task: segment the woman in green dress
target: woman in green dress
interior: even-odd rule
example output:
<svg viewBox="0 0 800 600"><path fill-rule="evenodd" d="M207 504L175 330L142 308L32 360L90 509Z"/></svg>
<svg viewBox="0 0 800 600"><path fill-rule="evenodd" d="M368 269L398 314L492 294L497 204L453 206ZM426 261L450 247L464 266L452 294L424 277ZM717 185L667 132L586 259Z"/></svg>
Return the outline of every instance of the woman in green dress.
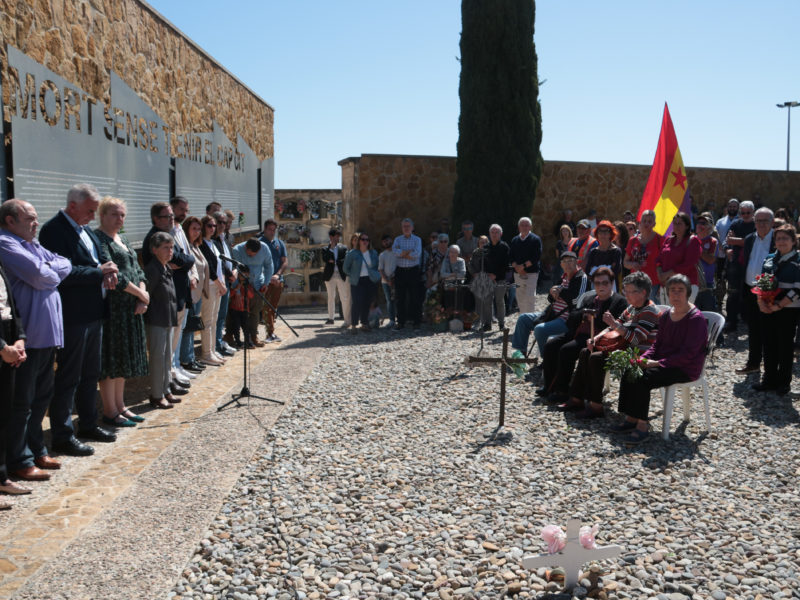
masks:
<svg viewBox="0 0 800 600"><path fill-rule="evenodd" d="M119 427L130 427L145 419L128 410L124 401L124 387L126 379L146 375L148 371L144 322L142 317L149 303L149 296L145 288L145 276L139 265L136 253L125 238L120 233L126 217L126 206L123 200L105 196L97 208L101 227L95 230L103 248L119 268L118 283L115 289L108 292L109 314L103 323L102 344L102 362L99 386L103 407L103 423Z"/></svg>

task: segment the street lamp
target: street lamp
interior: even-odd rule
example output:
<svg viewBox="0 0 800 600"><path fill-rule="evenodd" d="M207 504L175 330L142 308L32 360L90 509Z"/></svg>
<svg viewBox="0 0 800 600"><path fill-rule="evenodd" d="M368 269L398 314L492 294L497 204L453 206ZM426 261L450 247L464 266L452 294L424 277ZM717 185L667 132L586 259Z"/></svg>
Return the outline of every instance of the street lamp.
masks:
<svg viewBox="0 0 800 600"><path fill-rule="evenodd" d="M800 106L800 102L796 101L787 101L782 104L775 105L780 108L787 108L787 157L786 170L789 171L790 162L790 112L792 107Z"/></svg>

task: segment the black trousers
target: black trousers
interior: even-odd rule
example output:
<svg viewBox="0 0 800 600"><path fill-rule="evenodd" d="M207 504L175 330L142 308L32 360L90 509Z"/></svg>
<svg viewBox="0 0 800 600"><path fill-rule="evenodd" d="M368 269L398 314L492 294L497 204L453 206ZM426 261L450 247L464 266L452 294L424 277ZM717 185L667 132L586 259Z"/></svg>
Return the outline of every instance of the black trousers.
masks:
<svg viewBox="0 0 800 600"><path fill-rule="evenodd" d="M727 262L727 268L726 277L728 284L728 293L726 305L726 324L731 327L735 327L738 323L738 320L742 310L742 304L744 271L744 267L736 262ZM742 317L746 320L746 316Z"/></svg>
<svg viewBox="0 0 800 600"><path fill-rule="evenodd" d="M358 326L359 320L363 326L369 326L368 320L370 305L375 296L375 285L368 276L363 276L358 279L357 285L351 285L351 322L352 326Z"/></svg>
<svg viewBox="0 0 800 600"><path fill-rule="evenodd" d="M748 329L748 357L747 364L752 365L759 366L762 360L764 339L763 322L762 314L758 307L757 300L757 296L750 291L753 287L746 285L742 285L742 317L747 321Z"/></svg>
<svg viewBox="0 0 800 600"><path fill-rule="evenodd" d="M397 306L397 324L402 327L408 320L412 321L414 325L419 325L421 321L420 271L418 266L405 268L397 267L395 274L395 291Z"/></svg>
<svg viewBox="0 0 800 600"><path fill-rule="evenodd" d="M685 383L691 379L680 369L673 367L668 368L660 367L644 369L643 376L634 382L630 382L624 379L620 385L618 412L637 419L648 420L651 390L677 383Z"/></svg>
<svg viewBox="0 0 800 600"><path fill-rule="evenodd" d="M777 388L790 386L792 377L792 368L794 360L793 350L798 308L783 308L777 312L761 315L761 321L763 328L764 339L768 340L763 346L764 364L764 372L763 383L767 386Z"/></svg>
<svg viewBox="0 0 800 600"><path fill-rule="evenodd" d="M67 441L74 433L72 418L73 404L77 409L81 429L91 429L96 425L98 416L96 404L97 386L101 368L102 320L86 323L70 324L65 317L64 338L64 345L57 354L58 367L55 376L55 391L50 408L51 428L53 442Z"/></svg>
<svg viewBox="0 0 800 600"><path fill-rule="evenodd" d="M15 379L17 369L0 359L0 397L0 483L5 483L8 478L8 474L6 464L6 452L8 427L12 410L12 406L14 393Z"/></svg>
<svg viewBox="0 0 800 600"><path fill-rule="evenodd" d="M585 346L590 334L581 333L572 338L567 334L551 337L545 345L543 353L543 365L544 387L555 393L567 393L569 384L579 353Z"/></svg>
<svg viewBox="0 0 800 600"><path fill-rule="evenodd" d="M606 362L607 354L603 352L593 352L584 347L579 354L577 364L570 383L569 396L587 400L597 403L602 403L602 391L606 372L604 368Z"/></svg>

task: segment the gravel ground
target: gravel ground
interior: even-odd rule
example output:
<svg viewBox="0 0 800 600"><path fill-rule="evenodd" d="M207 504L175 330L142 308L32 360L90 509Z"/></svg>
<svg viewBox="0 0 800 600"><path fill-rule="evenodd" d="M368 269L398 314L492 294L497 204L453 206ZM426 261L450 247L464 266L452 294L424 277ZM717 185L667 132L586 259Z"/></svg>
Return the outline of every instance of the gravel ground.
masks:
<svg viewBox="0 0 800 600"><path fill-rule="evenodd" d="M714 434L703 435L702 401L694 401L691 423L681 426L679 410L670 441L660 440L660 417L652 421L657 434L635 449L623 446L608 430L617 415L610 409L608 419L582 423L534 399L532 384L517 381L509 386L506 426L496 443L487 444L484 436L497 422L499 367L466 367L463 358L479 349L477 333L381 332L341 336L308 377L236 484L168 597L179 598L499 598L506 594L538 598L570 597L544 568L530 573L521 567L521 556L545 551L539 530L548 523L564 526L571 516L599 526L598 543L622 545L621 557L592 564L574 595L603 598L714 599L800 598L800 491L800 430L796 396L782 398L748 391L756 376L735 376L746 344L744 338L716 351L709 372ZM488 337L484 355L499 356L501 336L496 331ZM616 408L616 385L606 404ZM654 396L652 411L661 411L661 402Z"/></svg>

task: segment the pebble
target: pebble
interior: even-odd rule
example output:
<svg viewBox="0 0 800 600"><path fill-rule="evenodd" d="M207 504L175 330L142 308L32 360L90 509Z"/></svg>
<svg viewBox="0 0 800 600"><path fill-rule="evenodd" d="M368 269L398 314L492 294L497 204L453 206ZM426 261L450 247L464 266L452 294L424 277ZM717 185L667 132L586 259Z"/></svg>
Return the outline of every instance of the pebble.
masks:
<svg viewBox="0 0 800 600"><path fill-rule="evenodd" d="M499 381L497 366L466 366L464 356L477 354L481 341L473 332L433 334L423 329L419 334L379 332L337 337L271 429L184 567L170 594L184 599L213 597L318 600L326 598L501 598L504 594L537 597L563 590L563 581L546 578L559 570L556 556L551 568L528 572L520 565L524 556L546 552L539 530L546 524L565 526L569 517L599 526L597 545L618 544L624 548L620 557L586 564L576 597L678 600L701 598L787 598L800 587L800 555L792 535L800 493L796 484L800 469L800 430L793 398L751 394L732 371L744 361L745 338L717 350L707 372L715 435L698 439L704 427L700 391L693 391L692 421L682 425L680 402L673 420L670 442L661 441L660 397L653 392L651 440L627 449L608 430L615 419L617 382L606 399L609 418L584 423L548 409L533 396L533 385L508 380L505 437L489 444L484 436L497 424ZM499 356L501 337L495 332L485 337L482 356Z"/></svg>

